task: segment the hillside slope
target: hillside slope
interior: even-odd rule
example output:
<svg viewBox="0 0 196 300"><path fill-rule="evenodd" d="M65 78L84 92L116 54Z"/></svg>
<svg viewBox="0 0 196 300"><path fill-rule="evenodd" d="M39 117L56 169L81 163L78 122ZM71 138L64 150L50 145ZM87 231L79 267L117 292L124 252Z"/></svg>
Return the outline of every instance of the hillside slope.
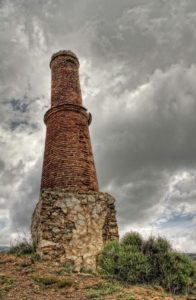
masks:
<svg viewBox="0 0 196 300"><path fill-rule="evenodd" d="M190 299L185 296L173 296L165 293L162 288L158 287L154 288L141 286L134 286L124 287L114 282L107 281L102 279L96 275L83 273L79 274L69 273L67 267L49 263L37 261L29 257L18 257L4 253L0 253L0 299L7 300L45 299L49 300L58 299L58 300L65 299L81 300L94 299L104 299L143 300L159 300L163 299L168 300L181 300Z"/></svg>

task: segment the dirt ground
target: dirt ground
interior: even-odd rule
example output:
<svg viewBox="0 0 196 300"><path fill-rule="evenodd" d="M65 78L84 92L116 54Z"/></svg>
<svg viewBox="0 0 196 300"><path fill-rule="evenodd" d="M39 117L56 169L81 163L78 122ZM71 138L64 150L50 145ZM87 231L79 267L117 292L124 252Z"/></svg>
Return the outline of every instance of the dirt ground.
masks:
<svg viewBox="0 0 196 300"><path fill-rule="evenodd" d="M189 298L185 296L173 296L165 293L161 287L157 287L131 286L125 287L117 283L101 279L98 275L94 274L80 273L78 274L69 272L65 267L50 263L41 262L29 257L19 257L3 253L0 253L0 299L7 300L25 300L38 299L56 300L67 299L78 300L97 299L101 300L104 299L108 300L111 299L115 300L119 299L126 300L174 300L196 299L196 298Z"/></svg>

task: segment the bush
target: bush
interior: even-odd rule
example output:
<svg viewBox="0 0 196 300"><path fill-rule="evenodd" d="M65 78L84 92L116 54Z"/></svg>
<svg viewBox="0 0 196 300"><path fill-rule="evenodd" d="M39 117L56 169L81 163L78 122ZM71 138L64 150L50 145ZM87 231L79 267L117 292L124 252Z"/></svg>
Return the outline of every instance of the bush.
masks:
<svg viewBox="0 0 196 300"><path fill-rule="evenodd" d="M169 292L178 293L188 293L193 283L192 278L194 274L194 269L193 264L189 257L185 255L174 251L171 246L167 239L160 237L157 238L151 237L143 243L143 251L145 255L146 255L151 266L151 271L148 278L148 282L153 283L159 284Z"/></svg>
<svg viewBox="0 0 196 300"><path fill-rule="evenodd" d="M163 263L165 258L165 254L170 251L172 251L171 245L167 239L161 237L155 238L156 237L151 237L146 241L144 241L143 246L143 252L146 256L151 266L151 271L149 275L148 280L150 282L156 281L159 276L160 276L161 272L161 267Z"/></svg>
<svg viewBox="0 0 196 300"><path fill-rule="evenodd" d="M147 257L154 258L154 255L167 252L172 250L171 244L170 243L166 238L162 237L160 237L156 238L151 236L148 240L143 242L143 252L149 256Z"/></svg>
<svg viewBox="0 0 196 300"><path fill-rule="evenodd" d="M100 273L107 276L116 277L119 271L119 261L120 245L118 241L117 240L113 240L106 243L104 247L102 252L98 258L98 264Z"/></svg>
<svg viewBox="0 0 196 300"><path fill-rule="evenodd" d="M134 247L127 245L122 245L119 254L119 263L118 261L119 266L118 279L128 283L132 283L132 284L145 282L147 278L147 276L150 270L150 266L147 259L144 254L140 251L139 251Z"/></svg>
<svg viewBox="0 0 196 300"><path fill-rule="evenodd" d="M100 268L101 273L104 275L108 275L113 278L122 281L129 283L143 283L146 278L150 268L147 259L142 252L138 251L135 247L128 245L119 244L117 241L113 241L107 243L103 250L98 259L98 263Z"/></svg>
<svg viewBox="0 0 196 300"><path fill-rule="evenodd" d="M167 239L160 237L156 238L150 237L147 241L143 241L140 235L134 232L127 234L122 239L120 243L117 241L113 241L106 243L101 253L98 258L98 271L103 275L108 276L121 281L134 284L139 283L148 283L161 286L166 290L173 293L188 293L192 287L195 270L192 260L187 256L174 251Z"/></svg>
<svg viewBox="0 0 196 300"><path fill-rule="evenodd" d="M121 240L121 244L123 245L127 245L135 247L136 249L141 251L142 250L143 240L142 236L139 233L135 232L129 232L131 233L126 233L122 239Z"/></svg>
<svg viewBox="0 0 196 300"><path fill-rule="evenodd" d="M159 284L168 291L174 293L185 293L185 294L189 293L193 284L194 268L194 266L190 258L186 255L182 254L172 251L165 253L162 258L162 264L159 264L160 272L159 276L157 279Z"/></svg>
<svg viewBox="0 0 196 300"><path fill-rule="evenodd" d="M35 253L35 246L32 242L25 238L23 238L22 241L19 241L14 244L10 246L9 252L10 254L21 255L31 254Z"/></svg>

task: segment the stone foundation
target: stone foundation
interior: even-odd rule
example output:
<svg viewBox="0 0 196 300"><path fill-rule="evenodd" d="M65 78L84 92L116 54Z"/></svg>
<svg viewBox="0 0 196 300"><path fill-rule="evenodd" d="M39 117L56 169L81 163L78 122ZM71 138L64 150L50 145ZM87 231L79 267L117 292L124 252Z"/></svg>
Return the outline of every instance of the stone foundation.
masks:
<svg viewBox="0 0 196 300"><path fill-rule="evenodd" d="M35 243L37 248L37 252L43 259L55 261L62 263L70 262L74 264L75 271L80 271L81 266L92 270L96 270L96 258L101 249L105 241L113 239L118 239L118 231L115 208L114 204L115 200L112 196L106 193L96 192L89 192L69 191L61 189L55 190L46 189L41 191L40 199L33 214L32 221L32 238Z"/></svg>

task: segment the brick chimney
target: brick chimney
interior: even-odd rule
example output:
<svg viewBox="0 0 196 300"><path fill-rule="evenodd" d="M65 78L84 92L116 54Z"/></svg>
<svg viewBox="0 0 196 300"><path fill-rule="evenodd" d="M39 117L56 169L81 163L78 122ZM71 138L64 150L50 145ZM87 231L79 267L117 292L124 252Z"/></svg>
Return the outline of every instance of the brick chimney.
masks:
<svg viewBox="0 0 196 300"><path fill-rule="evenodd" d="M51 107L45 114L44 119L47 129L42 177L41 188L78 188L82 190L89 190L98 191L98 185L92 150L88 126L91 122L91 115L82 105L82 98L79 77L79 63L78 59L74 53L70 51L60 51L52 55L50 64L52 75L51 102Z"/></svg>
<svg viewBox="0 0 196 300"><path fill-rule="evenodd" d="M33 214L31 227L32 239L41 258L46 260L72 264L75 271L80 271L83 266L89 269L96 270L96 259L104 244L107 240L118 239L118 228L116 219L115 200L110 194L99 192L88 127L91 121L91 116L83 106L79 78L79 62L75 54L70 51L59 51L52 56L50 64L52 75L51 108L45 113L44 120L47 128L40 197Z"/></svg>

